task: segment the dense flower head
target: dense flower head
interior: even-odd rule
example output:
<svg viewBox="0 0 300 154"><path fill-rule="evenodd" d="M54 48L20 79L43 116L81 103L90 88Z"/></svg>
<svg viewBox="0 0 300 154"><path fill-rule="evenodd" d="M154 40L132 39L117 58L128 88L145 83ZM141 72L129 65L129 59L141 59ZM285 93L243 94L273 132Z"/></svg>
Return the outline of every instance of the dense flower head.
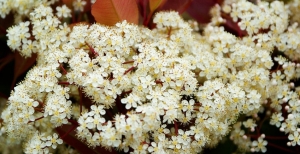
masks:
<svg viewBox="0 0 300 154"><path fill-rule="evenodd" d="M21 21L24 16L27 16L28 18L29 13L39 6L42 5L51 6L49 5L53 4L59 0L38 0L40 1L32 0L25 0L27 1L21 0L1 0L0 3L0 14L1 18L5 18L10 12L15 12L15 22L17 23Z"/></svg>
<svg viewBox="0 0 300 154"><path fill-rule="evenodd" d="M264 134L252 141L246 135L246 128L253 132L258 129L256 122L260 120L255 115L265 110L271 112L270 123L288 134L289 144L293 146L300 144L298 129L300 108L299 103L299 90L290 82L300 77L300 66L297 62L300 57L295 55L299 54L299 30L296 24L289 23L289 14L286 7L294 7L295 2L289 5L276 1L271 3L261 2L254 4L245 0L237 1L227 1L221 6L215 6L212 11L212 21L204 28L202 34L198 33L174 11L156 13L152 21L157 25L152 30L123 21L110 27L95 23L90 25L83 23L70 27L62 22L62 18L71 17L71 10L65 5L56 7L56 13L45 4L35 8L30 14L29 21L20 22L7 30L8 44L11 49L19 51L24 57L30 57L34 52L38 55L36 65L27 73L26 78L15 87L8 100L8 106L2 113L3 124L1 132L6 132L10 141L19 138L25 141L24 153L47 153L63 142L53 129L75 123L76 136L91 148L99 146L118 149L125 152L146 153L200 153L204 147L213 147L230 132L230 138L241 151L266 152L267 143ZM221 12L227 14L240 28L240 36L229 33L221 24L227 21L221 17ZM76 0L73 5L75 11L83 11L86 1ZM280 50L286 57L278 56L272 57L274 50ZM10 1L0 1L0 4L11 6ZM241 113L245 118L243 122L237 122ZM8 10L0 9L3 18ZM290 116L284 118L282 110ZM85 107L81 103L90 100Z"/></svg>

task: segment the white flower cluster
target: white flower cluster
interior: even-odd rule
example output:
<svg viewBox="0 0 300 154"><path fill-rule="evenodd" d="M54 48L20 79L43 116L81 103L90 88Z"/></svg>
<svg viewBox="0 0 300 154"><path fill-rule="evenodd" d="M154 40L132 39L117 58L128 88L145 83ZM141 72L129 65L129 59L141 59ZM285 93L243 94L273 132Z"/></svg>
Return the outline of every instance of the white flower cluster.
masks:
<svg viewBox="0 0 300 154"><path fill-rule="evenodd" d="M30 138L30 139L25 145L25 147L24 152L27 153L49 153L49 149L46 147L51 147L55 149L56 149L57 145L57 144L61 144L63 143L62 139L59 139L57 134L55 133L54 132L53 136L49 136L45 137L44 134L40 134L37 132L35 132Z"/></svg>
<svg viewBox="0 0 300 154"><path fill-rule="evenodd" d="M58 1L59 0L38 0L40 1L34 0L0 0L0 14L1 18L5 18L10 12L14 12L15 17L14 18L16 23L21 22L23 17L28 17L29 13L33 11L36 8L41 5L49 6L54 3Z"/></svg>
<svg viewBox="0 0 300 154"><path fill-rule="evenodd" d="M193 32L189 24L183 21L177 12L161 12L156 14L153 20L158 27L152 30L125 22L117 23L113 28L97 24L78 24L71 28L58 19L65 14L54 15L51 7L41 6L30 13L30 22L22 22L8 30L8 44L12 49L20 51L23 56L28 57L35 52L38 56L36 66L29 71L25 80L15 87L9 98L8 106L2 113L3 131L7 133L9 138L21 138L26 140L24 153L48 153L48 147L56 148L56 144L63 144L56 134L50 136L54 128L75 120L80 124L76 129L77 137L91 147L100 146L119 149L126 152L143 153L200 153L204 147L213 147L225 136L229 133L231 125L235 124L231 132L231 139L242 149L248 151L266 152L264 135L252 142L241 126L255 131L258 119L254 116L244 122L235 123L240 114L251 116L263 110L272 111L270 123L289 133L290 145L300 144L298 129L300 110L299 91L290 81L300 77L300 65L280 56L275 57L273 62L271 55L274 50L279 50L294 60L298 60L297 54L299 42L297 25L288 23L289 14L283 3L277 1L269 3L262 2L256 5L243 0L234 3L225 1L224 6L214 9L228 14L248 35L241 39L227 32L214 21L204 29L202 35ZM82 106L82 100L78 100L78 91L83 91L92 102L87 111L72 109L72 106ZM281 113L283 103L290 116L284 118ZM50 126L41 130L42 125L35 124L42 120ZM274 62L279 68L273 70ZM220 12L212 15L220 17ZM222 18L219 22L227 22ZM33 30L28 32L31 25Z"/></svg>
<svg viewBox="0 0 300 154"><path fill-rule="evenodd" d="M274 60L276 68L272 68L267 83L266 88L262 90L258 93L262 94L264 102L262 108L267 113L271 113L270 118L270 124L280 128L280 130L288 134L290 142L286 144L294 146L298 143L298 125L300 121L299 114L299 88L295 86L294 80L300 77L299 70L300 64L294 62L299 62L299 34L300 30L297 23L288 20L290 16L295 21L296 14L288 10L298 5L298 1L291 1L289 4L285 5L281 2L275 1L271 3L261 2L255 4L242 0L244 1L226 1L222 8L224 12L229 14L233 21L237 22L241 29L246 31L248 35L242 38L244 43L259 50L265 50L271 52L281 52L283 55L275 55ZM256 152L266 152L266 147L267 142L262 139L265 137L259 137L257 141L251 142L250 138L246 137L245 131L240 128L242 123L238 123L234 126L235 130L231 132L231 139L238 145L241 150ZM260 120L255 113L252 118L243 123L244 127L254 131L257 125L254 121L259 122ZM259 53L261 58L266 57L261 53Z"/></svg>
<svg viewBox="0 0 300 154"><path fill-rule="evenodd" d="M54 4L60 0L0 0L0 14L1 18L5 18L8 14L12 12L14 13L14 17L15 23L18 23L22 21L25 17L29 17L29 14L35 9L39 6L43 5L46 6L50 6ZM57 17L61 18L64 17L64 18L71 17L71 10L65 5L61 6L56 7L57 13ZM84 8L87 3L85 0L73 0L72 3L74 10L80 12L84 11ZM91 4L95 2L95 0L91 0Z"/></svg>

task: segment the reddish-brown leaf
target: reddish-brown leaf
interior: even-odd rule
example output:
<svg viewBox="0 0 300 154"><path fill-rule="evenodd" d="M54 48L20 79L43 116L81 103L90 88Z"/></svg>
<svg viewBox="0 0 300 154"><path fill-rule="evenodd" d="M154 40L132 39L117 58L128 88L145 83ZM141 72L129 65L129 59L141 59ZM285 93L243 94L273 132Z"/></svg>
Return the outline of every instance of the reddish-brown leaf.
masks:
<svg viewBox="0 0 300 154"><path fill-rule="evenodd" d="M141 16L144 18L148 17L147 16L147 14L149 10L148 8L149 0L136 0L137 5Z"/></svg>
<svg viewBox="0 0 300 154"><path fill-rule="evenodd" d="M73 125L63 125L63 126L56 128L56 130L59 135L60 136L64 136L64 138L62 138L63 141L74 148L80 153L97 154L97 152L88 147L88 146L80 141L74 136L74 132L66 135L67 131L73 127Z"/></svg>
<svg viewBox="0 0 300 154"><path fill-rule="evenodd" d="M209 14L211 8L216 4L219 3L219 4L222 3L222 0L193 0L191 3L190 7L187 10L188 14L200 23L206 23L210 22L211 17L210 12Z"/></svg>
<svg viewBox="0 0 300 154"><path fill-rule="evenodd" d="M56 130L60 137L64 137L61 139L66 143L71 146L75 149L80 153L93 154L117 154L115 150L112 150L110 151L102 147L99 147L99 146L94 149L91 148L86 144L81 141L75 137L75 131L69 132L67 131L73 130L74 126L78 125L72 123L72 125L64 125L60 127L56 128Z"/></svg>
<svg viewBox="0 0 300 154"><path fill-rule="evenodd" d="M164 5L164 3L168 0L150 0L149 2L150 12L153 13L159 6Z"/></svg>
<svg viewBox="0 0 300 154"><path fill-rule="evenodd" d="M62 0L63 4L67 5L69 8L73 8L72 4L73 0Z"/></svg>
<svg viewBox="0 0 300 154"><path fill-rule="evenodd" d="M34 54L29 58L25 58L21 56L18 52L15 52L15 59L14 74L13 81L11 86L11 90L13 88L15 84L18 77L24 73L29 70L29 68L33 66L35 64L37 55L35 54Z"/></svg>
<svg viewBox="0 0 300 154"><path fill-rule="evenodd" d="M107 25L112 26L121 21L126 20L131 23L138 24L138 17L139 17L137 4L135 0L97 0L92 6L92 14L98 23Z"/></svg>
<svg viewBox="0 0 300 154"><path fill-rule="evenodd" d="M158 9L160 11L167 11L171 10L179 12L180 14L186 11L186 10L190 5L193 0L168 0L163 4L165 5L161 5Z"/></svg>
<svg viewBox="0 0 300 154"><path fill-rule="evenodd" d="M11 54L8 54L4 57L0 59L0 70L6 65L10 62L14 60L14 56L15 57L13 53L9 53Z"/></svg>

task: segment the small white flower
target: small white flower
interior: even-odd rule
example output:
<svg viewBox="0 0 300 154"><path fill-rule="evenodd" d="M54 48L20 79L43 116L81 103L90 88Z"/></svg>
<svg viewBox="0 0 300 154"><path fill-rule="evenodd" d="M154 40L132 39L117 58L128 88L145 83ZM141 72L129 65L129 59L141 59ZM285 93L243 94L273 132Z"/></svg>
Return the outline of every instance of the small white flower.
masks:
<svg viewBox="0 0 300 154"><path fill-rule="evenodd" d="M59 18L64 17L64 18L71 17L71 10L65 5L61 6L62 7L58 6L56 7L57 13L56 14Z"/></svg>
<svg viewBox="0 0 300 154"><path fill-rule="evenodd" d="M298 131L294 131L294 134L289 134L288 139L292 141L291 143L293 147L294 146L297 144L300 145L300 137Z"/></svg>
<svg viewBox="0 0 300 154"><path fill-rule="evenodd" d="M253 148L255 148L255 151L258 152L260 151L264 153L267 151L266 146L268 142L262 139L264 138L260 137L259 137L257 141L253 141L252 144Z"/></svg>

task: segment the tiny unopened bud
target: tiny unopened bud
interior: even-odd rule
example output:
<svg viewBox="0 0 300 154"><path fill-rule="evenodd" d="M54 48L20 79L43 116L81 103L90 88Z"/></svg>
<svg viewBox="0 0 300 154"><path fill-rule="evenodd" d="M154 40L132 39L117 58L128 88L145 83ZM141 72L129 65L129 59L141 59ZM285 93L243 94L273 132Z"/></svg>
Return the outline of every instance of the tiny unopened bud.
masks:
<svg viewBox="0 0 300 154"><path fill-rule="evenodd" d="M264 138L265 138L265 134L261 134L261 137Z"/></svg>
<svg viewBox="0 0 300 154"><path fill-rule="evenodd" d="M250 149L251 152L255 152L255 149L253 148Z"/></svg>
<svg viewBox="0 0 300 154"><path fill-rule="evenodd" d="M208 26L207 28L209 31L213 31L214 29L212 26Z"/></svg>
<svg viewBox="0 0 300 154"><path fill-rule="evenodd" d="M284 128L282 126L279 130L282 132L284 132Z"/></svg>
<svg viewBox="0 0 300 154"><path fill-rule="evenodd" d="M271 84L273 85L277 85L277 81L276 80L272 80Z"/></svg>
<svg viewBox="0 0 300 154"><path fill-rule="evenodd" d="M253 132L255 131L255 128L253 127L251 127L250 131Z"/></svg>
<svg viewBox="0 0 300 154"><path fill-rule="evenodd" d="M245 139L246 141L247 137L246 135L245 135L243 135L243 139Z"/></svg>
<svg viewBox="0 0 300 154"><path fill-rule="evenodd" d="M254 114L253 117L256 118L259 116L256 114Z"/></svg>
<svg viewBox="0 0 300 154"><path fill-rule="evenodd" d="M292 87L293 89L295 85L292 81L290 84L291 89Z"/></svg>
<svg viewBox="0 0 300 154"><path fill-rule="evenodd" d="M261 43L257 43L256 46L257 47L261 47Z"/></svg>
<svg viewBox="0 0 300 154"><path fill-rule="evenodd" d="M298 22L294 22L293 26L297 27L298 26Z"/></svg>
<svg viewBox="0 0 300 154"><path fill-rule="evenodd" d="M266 113L266 115L270 116L271 115L271 111L268 110Z"/></svg>
<svg viewBox="0 0 300 154"><path fill-rule="evenodd" d="M223 18L219 17L218 19L218 23L219 21L220 23L224 21Z"/></svg>
<svg viewBox="0 0 300 154"><path fill-rule="evenodd" d="M287 142L287 146L291 146L291 142Z"/></svg>
<svg viewBox="0 0 300 154"><path fill-rule="evenodd" d="M288 119L293 119L294 117L294 115L293 114L289 114L288 117Z"/></svg>
<svg viewBox="0 0 300 154"><path fill-rule="evenodd" d="M282 100L285 104L288 100L288 98L283 98Z"/></svg>
<svg viewBox="0 0 300 154"><path fill-rule="evenodd" d="M289 110L289 106L285 106L285 110Z"/></svg>

